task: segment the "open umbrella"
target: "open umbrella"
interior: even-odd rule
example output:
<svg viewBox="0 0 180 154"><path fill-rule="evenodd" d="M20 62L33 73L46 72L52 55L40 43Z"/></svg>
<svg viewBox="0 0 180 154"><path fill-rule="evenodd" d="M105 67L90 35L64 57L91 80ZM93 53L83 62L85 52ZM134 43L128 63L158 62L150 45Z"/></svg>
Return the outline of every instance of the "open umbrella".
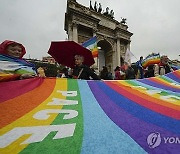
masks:
<svg viewBox="0 0 180 154"><path fill-rule="evenodd" d="M58 42L51 42L51 44L48 53L60 64L62 64L69 67L73 68L75 65L74 60L75 62L74 57L76 55L80 55L84 57L84 64L88 66L90 66L95 63L94 59L92 55L91 51L85 48L79 44L73 41L60 41Z"/></svg>

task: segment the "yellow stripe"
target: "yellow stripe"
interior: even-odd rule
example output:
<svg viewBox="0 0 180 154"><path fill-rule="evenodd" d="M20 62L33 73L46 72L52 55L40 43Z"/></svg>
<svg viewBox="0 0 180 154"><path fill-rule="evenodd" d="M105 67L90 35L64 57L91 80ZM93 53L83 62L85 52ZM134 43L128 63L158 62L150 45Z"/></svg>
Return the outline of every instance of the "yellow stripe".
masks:
<svg viewBox="0 0 180 154"><path fill-rule="evenodd" d="M56 92L58 91L56 90L67 91L67 79L63 79L56 79L56 84L54 89L51 95L43 102L33 110L22 117L15 121L9 125L5 127L0 130L0 136L11 130L16 127L39 126L46 125L50 125L54 120L58 114L55 113L50 116L47 120L38 120L33 118L33 115L39 111L41 110L48 109L60 109L63 107L61 106L52 106L46 105L53 100L51 99L55 97L55 98L66 99L66 97L61 95L61 94ZM23 141L29 137L31 135L25 135L20 138L7 147L3 149L0 149L0 153L8 153L8 154L13 152L13 154L18 153L28 146L28 144L21 144L22 142ZM30 101L29 103L31 103Z"/></svg>

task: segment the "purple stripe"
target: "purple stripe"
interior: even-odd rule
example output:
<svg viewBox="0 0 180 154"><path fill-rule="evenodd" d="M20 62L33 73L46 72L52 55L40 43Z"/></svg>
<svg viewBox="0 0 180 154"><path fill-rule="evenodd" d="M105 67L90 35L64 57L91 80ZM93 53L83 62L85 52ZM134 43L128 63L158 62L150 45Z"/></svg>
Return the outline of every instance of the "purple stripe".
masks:
<svg viewBox="0 0 180 154"><path fill-rule="evenodd" d="M149 153L176 153L180 150L180 146L177 144L165 144L164 139L162 140L161 144L157 147L153 149L149 148L149 147L146 140L147 140L148 135L153 132L159 132L161 135L161 137L176 137L178 136L164 129L150 123L148 123L137 118L133 116L121 108L118 107L98 86L95 82L88 82L89 85L95 97L102 108L111 120L115 122L118 126L131 136L143 149Z"/></svg>

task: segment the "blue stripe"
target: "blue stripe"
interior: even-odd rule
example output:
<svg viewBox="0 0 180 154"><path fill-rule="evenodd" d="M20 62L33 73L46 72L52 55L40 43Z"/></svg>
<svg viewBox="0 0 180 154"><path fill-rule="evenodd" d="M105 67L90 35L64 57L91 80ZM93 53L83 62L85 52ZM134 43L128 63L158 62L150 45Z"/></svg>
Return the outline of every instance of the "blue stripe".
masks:
<svg viewBox="0 0 180 154"><path fill-rule="evenodd" d="M112 89L104 83L100 82L95 83L102 89L102 91L108 95L110 99L120 107L127 111L129 113L140 119L145 120L143 121L149 122L158 126L162 127L175 133L180 134L180 121L166 116L162 115L144 107L138 104L137 104L129 99L118 93ZM154 120L155 119L157 120Z"/></svg>
<svg viewBox="0 0 180 154"><path fill-rule="evenodd" d="M115 154L124 153L122 154L139 153L146 153L132 138L121 129L111 120L109 118L103 111L94 97L87 83L87 81L79 80L78 83L82 101L83 108L84 126L84 134L81 153L84 154L91 154L95 153L102 154L107 154L111 153Z"/></svg>

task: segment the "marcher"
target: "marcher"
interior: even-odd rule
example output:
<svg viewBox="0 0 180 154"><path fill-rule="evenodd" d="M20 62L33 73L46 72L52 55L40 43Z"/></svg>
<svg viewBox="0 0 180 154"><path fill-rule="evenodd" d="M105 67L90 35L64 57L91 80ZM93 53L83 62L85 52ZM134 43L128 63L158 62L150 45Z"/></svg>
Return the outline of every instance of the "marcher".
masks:
<svg viewBox="0 0 180 154"><path fill-rule="evenodd" d="M154 77L154 64L152 64L148 66L147 70L144 74L144 76L145 78Z"/></svg>
<svg viewBox="0 0 180 154"><path fill-rule="evenodd" d="M60 70L57 70L57 73L56 78L60 78L61 76Z"/></svg>
<svg viewBox="0 0 180 154"><path fill-rule="evenodd" d="M37 76L35 69L35 66L32 64L21 58L25 55L26 52L25 47L21 44L14 41L6 40L0 44L0 67L1 65L0 72L0 81L7 81L19 79L24 79L31 78Z"/></svg>
<svg viewBox="0 0 180 154"><path fill-rule="evenodd" d="M64 67L62 70L62 75L63 73L62 78L69 78L68 73L68 68Z"/></svg>
<svg viewBox="0 0 180 154"><path fill-rule="evenodd" d="M127 80L131 79L135 79L135 72L133 68L132 69L131 65L126 62L125 63L125 79Z"/></svg>
<svg viewBox="0 0 180 154"><path fill-rule="evenodd" d="M115 78L113 79L117 80L121 80L120 67L118 65L114 70L115 74Z"/></svg>
<svg viewBox="0 0 180 154"><path fill-rule="evenodd" d="M44 68L43 67L39 67L37 70L39 78L40 77L44 77L42 78L46 77Z"/></svg>
<svg viewBox="0 0 180 154"><path fill-rule="evenodd" d="M140 76L138 77L141 79L145 78L144 77L144 72L142 64L143 58L141 55L139 62L138 60L136 63Z"/></svg>
<svg viewBox="0 0 180 154"><path fill-rule="evenodd" d="M161 55L160 62L159 64L155 64L154 72L154 76L163 75L168 73L173 72L173 70L170 66L168 62L169 60L169 58L165 55L163 55L162 57Z"/></svg>
<svg viewBox="0 0 180 154"><path fill-rule="evenodd" d="M75 58L75 68L73 70L72 77L75 79L81 79L90 80L90 77L95 80L100 80L100 79L92 70L91 68L86 65L83 64L84 60L84 57L80 55L76 55Z"/></svg>
<svg viewBox="0 0 180 154"><path fill-rule="evenodd" d="M111 72L109 72L107 67L105 66L103 66L103 68L100 73L100 78L104 80L112 80L112 77Z"/></svg>

